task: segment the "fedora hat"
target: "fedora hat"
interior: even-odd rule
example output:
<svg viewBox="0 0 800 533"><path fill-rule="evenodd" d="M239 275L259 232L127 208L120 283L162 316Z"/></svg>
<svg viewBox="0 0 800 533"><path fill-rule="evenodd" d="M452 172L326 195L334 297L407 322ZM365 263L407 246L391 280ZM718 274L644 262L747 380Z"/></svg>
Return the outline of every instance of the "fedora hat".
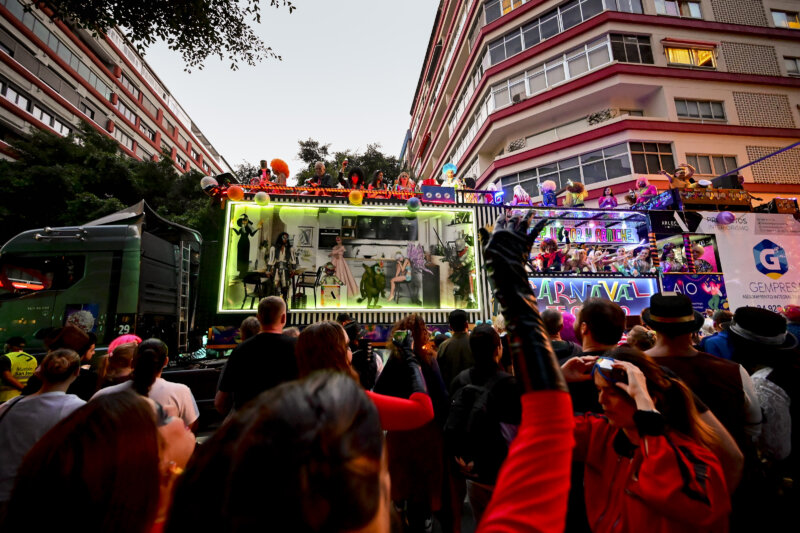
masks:
<svg viewBox="0 0 800 533"><path fill-rule="evenodd" d="M742 307L737 309L731 322L729 330L733 335L760 345L766 348L774 350L789 350L795 348L798 344L798 340L793 334L788 332L786 318L780 314L765 309L753 307Z"/></svg>
<svg viewBox="0 0 800 533"><path fill-rule="evenodd" d="M651 328L668 336L677 336L692 333L701 329L704 321L702 314L693 309L692 302L687 296L680 294L668 294L658 293L651 296L650 307L642 311L642 320Z"/></svg>

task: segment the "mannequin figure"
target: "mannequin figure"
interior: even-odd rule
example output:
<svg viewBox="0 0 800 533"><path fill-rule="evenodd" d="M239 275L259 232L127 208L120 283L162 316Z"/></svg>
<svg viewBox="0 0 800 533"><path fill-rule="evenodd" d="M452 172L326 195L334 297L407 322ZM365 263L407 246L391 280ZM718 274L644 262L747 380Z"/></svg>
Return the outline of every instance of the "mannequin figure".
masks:
<svg viewBox="0 0 800 533"><path fill-rule="evenodd" d="M335 240L336 244L329 255L331 261L342 282L347 288L348 296L354 297L359 294L358 286L348 265L344 257L345 251L341 236L336 236Z"/></svg>
<svg viewBox="0 0 800 533"><path fill-rule="evenodd" d="M284 300L288 302L288 295L291 284L291 280L297 265L295 254L289 239L288 233L282 232L278 236L274 244L270 249L267 265L270 270L268 274L272 277L275 290L282 296Z"/></svg>
<svg viewBox="0 0 800 533"><path fill-rule="evenodd" d="M249 270L250 256L250 237L254 235L258 231L253 229L253 225L246 214L242 214L236 221L236 226L231 228L233 232L239 236L237 247L237 269L239 272L238 277L242 280ZM260 229L262 225L261 220L256 228Z"/></svg>
<svg viewBox="0 0 800 533"><path fill-rule="evenodd" d="M442 168L443 180L440 186L445 187L460 188L459 180L456 180L455 175L457 171L457 166L451 163L448 163Z"/></svg>

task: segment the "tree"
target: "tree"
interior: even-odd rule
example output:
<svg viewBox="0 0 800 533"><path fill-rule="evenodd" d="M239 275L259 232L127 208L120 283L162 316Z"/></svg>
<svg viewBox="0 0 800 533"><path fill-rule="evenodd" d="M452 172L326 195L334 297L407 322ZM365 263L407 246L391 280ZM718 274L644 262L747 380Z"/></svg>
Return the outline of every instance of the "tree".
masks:
<svg viewBox="0 0 800 533"><path fill-rule="evenodd" d="M216 232L217 213L199 187L200 173L194 170L179 177L170 159L164 158L157 162L136 161L121 154L117 142L84 125L81 130L64 137L42 130L34 130L31 134L10 143L19 156L16 161L0 161L0 175L4 176L3 193L0 197L0 241L4 242L13 235L25 230L47 226L79 225L122 209L143 199L163 217L198 230L206 236Z"/></svg>
<svg viewBox="0 0 800 533"><path fill-rule="evenodd" d="M375 171L380 170L384 172L385 180L390 181L394 180L400 172L400 164L395 156L388 156L381 151L381 145L377 143L368 144L363 155L356 151L348 150L335 152L331 157L329 150L330 144L323 144L310 138L304 141L298 141L299 147L297 157L309 166L296 173L299 185L314 174L314 162L319 161L324 161L328 173L335 176L341 168L341 164L344 159L348 159L348 169L358 167L363 171L366 179L371 180Z"/></svg>
<svg viewBox="0 0 800 533"><path fill-rule="evenodd" d="M112 27L120 28L141 53L158 40L164 40L170 49L181 52L188 71L192 66L202 70L204 61L212 55L231 62L231 69L236 70L240 62L253 66L267 58L282 59L255 34L248 21L261 22L261 0L175 0L151 2L143 2L139 0L43 0L39 5L52 11L55 17L98 34L104 33ZM269 0L269 6L276 9L287 8L291 14L296 8L290 0Z"/></svg>

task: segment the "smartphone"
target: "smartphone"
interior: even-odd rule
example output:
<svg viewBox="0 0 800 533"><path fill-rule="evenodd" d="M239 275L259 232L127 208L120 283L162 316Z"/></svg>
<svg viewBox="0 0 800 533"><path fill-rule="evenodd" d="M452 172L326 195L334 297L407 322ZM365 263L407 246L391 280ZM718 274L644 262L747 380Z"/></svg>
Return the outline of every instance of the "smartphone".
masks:
<svg viewBox="0 0 800 533"><path fill-rule="evenodd" d="M405 340L407 336L408 332L407 330L397 330L393 335L392 339L395 344L402 344Z"/></svg>
<svg viewBox="0 0 800 533"><path fill-rule="evenodd" d="M613 367L614 359L602 357L597 360L596 365L601 371L601 375L606 376L614 383L628 383L627 374L624 369Z"/></svg>

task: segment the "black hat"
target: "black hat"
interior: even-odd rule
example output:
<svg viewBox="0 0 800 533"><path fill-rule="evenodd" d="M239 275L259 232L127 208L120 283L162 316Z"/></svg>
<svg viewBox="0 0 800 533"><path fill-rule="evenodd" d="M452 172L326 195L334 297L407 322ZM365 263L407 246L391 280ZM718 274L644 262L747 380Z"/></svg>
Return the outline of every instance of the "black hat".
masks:
<svg viewBox="0 0 800 533"><path fill-rule="evenodd" d="M795 348L798 344L798 340L793 334L788 332L786 318L779 314L765 309L753 307L741 307L736 310L729 331L736 336L773 350L789 350Z"/></svg>
<svg viewBox="0 0 800 533"><path fill-rule="evenodd" d="M704 322L702 314L693 309L692 302L687 296L679 294L666 294L658 293L651 296L650 307L642 311L642 320L655 331L660 332L669 337L673 337L688 334L700 330Z"/></svg>

